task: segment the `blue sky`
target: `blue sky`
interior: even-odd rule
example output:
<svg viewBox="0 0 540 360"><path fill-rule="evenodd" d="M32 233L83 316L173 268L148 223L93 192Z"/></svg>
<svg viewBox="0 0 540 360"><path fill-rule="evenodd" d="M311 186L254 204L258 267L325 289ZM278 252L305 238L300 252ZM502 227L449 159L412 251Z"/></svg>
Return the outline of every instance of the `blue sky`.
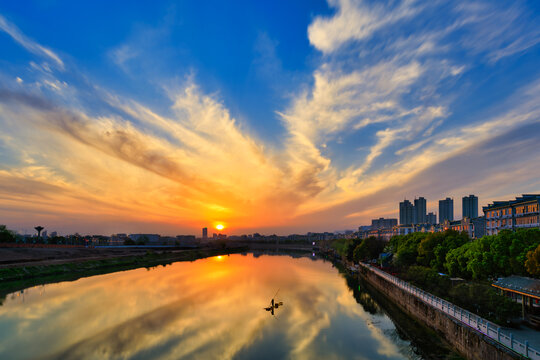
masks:
<svg viewBox="0 0 540 360"><path fill-rule="evenodd" d="M0 140L0 214L10 226L23 230L38 220L58 230L98 232L139 231L183 232L218 222L226 222L231 232L264 231L282 233L354 228L380 216L397 217L397 203L405 197L426 196L429 211L436 211L438 199L453 196L458 218L461 196L474 192L482 204L540 190L540 150L535 145L540 134L540 5L534 1L436 1L424 2L408 0L383 2L333 0L286 2L165 2L145 3L97 1L85 4L65 1L0 2L0 124L3 130Z"/></svg>

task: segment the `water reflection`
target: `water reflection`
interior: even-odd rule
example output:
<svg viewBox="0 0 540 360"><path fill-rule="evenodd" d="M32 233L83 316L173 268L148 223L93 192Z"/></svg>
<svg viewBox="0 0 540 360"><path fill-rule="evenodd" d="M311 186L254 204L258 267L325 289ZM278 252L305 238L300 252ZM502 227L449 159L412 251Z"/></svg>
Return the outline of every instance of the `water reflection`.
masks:
<svg viewBox="0 0 540 360"><path fill-rule="evenodd" d="M389 359L417 358L409 343L401 338L391 320L381 311L376 302L356 286L352 294L346 282L328 262L306 258L293 258L286 256L231 255L189 262L176 263L166 267L133 270L26 289L22 295L9 294L0 310L0 358L19 359L196 359L265 359L303 359L328 358ZM273 296L274 306L279 303L279 316L271 317L260 308ZM273 295L279 287L279 296Z"/></svg>

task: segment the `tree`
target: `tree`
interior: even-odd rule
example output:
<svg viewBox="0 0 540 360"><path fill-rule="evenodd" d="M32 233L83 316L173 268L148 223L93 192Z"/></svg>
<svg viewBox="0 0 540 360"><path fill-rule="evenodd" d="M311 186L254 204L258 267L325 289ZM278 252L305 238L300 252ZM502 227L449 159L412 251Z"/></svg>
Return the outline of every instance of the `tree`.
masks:
<svg viewBox="0 0 540 360"><path fill-rule="evenodd" d="M48 241L49 244L65 244L66 242L66 241L65 237L61 236L55 236L48 239Z"/></svg>
<svg viewBox="0 0 540 360"><path fill-rule="evenodd" d="M519 315L520 311L520 306L507 297L498 294L496 290L488 284L476 283L471 282L459 284L451 288L449 292L450 298L453 303L476 313L481 316L497 321L498 323L505 324L509 320Z"/></svg>
<svg viewBox="0 0 540 360"><path fill-rule="evenodd" d="M433 292L440 295L444 295L448 290L451 286L451 282L448 276L440 275L437 271L432 269L428 267L418 266L411 266L404 275L405 279L415 284L428 291Z"/></svg>
<svg viewBox="0 0 540 360"><path fill-rule="evenodd" d="M455 277L471 278L471 275L467 268L467 262L468 258L466 256L468 250L472 243L468 243L460 247L453 249L448 252L446 256L445 267L447 271L450 276Z"/></svg>
<svg viewBox="0 0 540 360"><path fill-rule="evenodd" d="M16 236L14 232L8 229L7 229L6 225L0 225L0 243L15 242L16 240Z"/></svg>
<svg viewBox="0 0 540 360"><path fill-rule="evenodd" d="M537 249L532 250L527 253L527 259L525 262L525 266L529 274L530 274L537 277L540 276L540 245L539 245L535 248Z"/></svg>
<svg viewBox="0 0 540 360"><path fill-rule="evenodd" d="M362 240L360 244L355 247L353 254L353 258L356 263L362 260L367 260L377 258L381 252L383 252L386 244L384 241L380 240L373 236L367 238Z"/></svg>
<svg viewBox="0 0 540 360"><path fill-rule="evenodd" d="M395 255L394 261L397 266L404 268L416 264L418 256L418 247L421 241L427 237L427 234L418 232L417 233L413 233L403 236L395 236L391 239L390 243L390 247L392 248Z"/></svg>
<svg viewBox="0 0 540 360"><path fill-rule="evenodd" d="M347 260L352 262L353 260L354 262L354 252L357 246L361 244L362 240L358 238L355 238L348 242L347 251Z"/></svg>
<svg viewBox="0 0 540 360"><path fill-rule="evenodd" d="M146 245L149 241L148 237L146 235L142 235L144 236L139 237L136 243L138 245Z"/></svg>

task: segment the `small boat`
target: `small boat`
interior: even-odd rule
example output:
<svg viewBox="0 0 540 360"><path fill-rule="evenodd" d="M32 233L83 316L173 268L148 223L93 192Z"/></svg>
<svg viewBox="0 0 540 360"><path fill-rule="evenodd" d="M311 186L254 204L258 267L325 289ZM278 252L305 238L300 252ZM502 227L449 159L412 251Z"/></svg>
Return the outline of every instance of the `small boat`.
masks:
<svg viewBox="0 0 540 360"><path fill-rule="evenodd" d="M264 310L269 311L270 311L273 316L274 314L274 310L280 308L278 307L283 306L283 302L281 301L275 301L275 298L278 292L279 292L279 288L278 290L272 299L271 298L270 306L264 308Z"/></svg>

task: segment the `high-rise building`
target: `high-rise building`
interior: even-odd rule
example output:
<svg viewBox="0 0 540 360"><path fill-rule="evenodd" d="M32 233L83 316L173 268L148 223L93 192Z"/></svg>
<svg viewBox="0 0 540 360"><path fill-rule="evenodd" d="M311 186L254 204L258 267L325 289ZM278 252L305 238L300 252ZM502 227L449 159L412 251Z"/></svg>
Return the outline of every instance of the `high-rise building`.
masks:
<svg viewBox="0 0 540 360"><path fill-rule="evenodd" d="M208 236L208 231L207 227L203 227L205 228L202 228L202 238L203 240L207 240Z"/></svg>
<svg viewBox="0 0 540 360"><path fill-rule="evenodd" d="M413 223L418 224L424 224L427 222L426 213L426 199L423 197L419 197L419 198L414 200L414 210Z"/></svg>
<svg viewBox="0 0 540 360"><path fill-rule="evenodd" d="M453 212L453 199L447 197L447 198L443 200L439 200L439 223L442 224L445 220L452 221L454 220Z"/></svg>
<svg viewBox="0 0 540 360"><path fill-rule="evenodd" d="M414 222L414 206L410 201L405 199L403 202L400 202L400 224L404 225L407 224L413 224Z"/></svg>
<svg viewBox="0 0 540 360"><path fill-rule="evenodd" d="M372 230L383 229L390 229L397 225L397 219L390 219L381 218L377 219L373 219L372 222L371 228Z"/></svg>
<svg viewBox="0 0 540 360"><path fill-rule="evenodd" d="M478 217L478 197L474 195L470 195L462 198L462 218L474 218Z"/></svg>
<svg viewBox="0 0 540 360"><path fill-rule="evenodd" d="M437 222L436 214L435 214L432 212L431 212L427 214L426 219L427 219L426 223L428 224L435 225Z"/></svg>

